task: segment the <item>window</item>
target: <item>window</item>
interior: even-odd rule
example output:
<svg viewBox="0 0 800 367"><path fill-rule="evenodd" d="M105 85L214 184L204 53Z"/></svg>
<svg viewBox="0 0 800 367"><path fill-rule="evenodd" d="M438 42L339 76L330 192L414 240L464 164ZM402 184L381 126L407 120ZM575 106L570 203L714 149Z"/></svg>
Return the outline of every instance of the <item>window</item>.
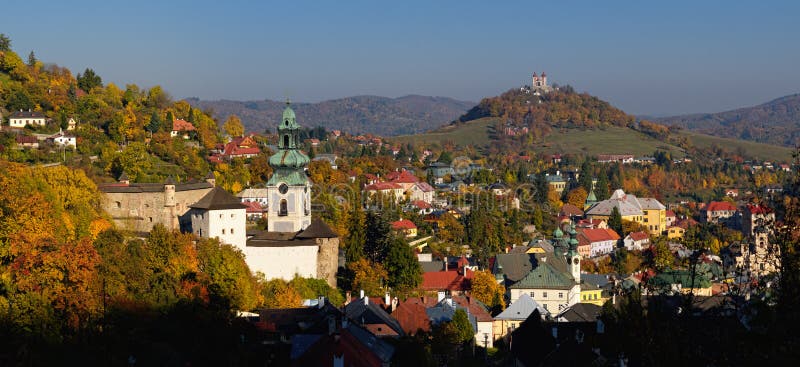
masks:
<svg viewBox="0 0 800 367"><path fill-rule="evenodd" d="M530 292L530 294L529 294L532 299L534 296L534 292Z"/></svg>
<svg viewBox="0 0 800 367"><path fill-rule="evenodd" d="M233 214L230 214L230 217L233 218L235 217L235 214L231 213Z"/></svg>
<svg viewBox="0 0 800 367"><path fill-rule="evenodd" d="M153 218L152 217L148 217L149 222L152 223L153 222Z"/></svg>
<svg viewBox="0 0 800 367"><path fill-rule="evenodd" d="M284 135L283 140L283 146L284 148L288 148L289 146L289 137L288 135ZM288 125L288 120L287 123Z"/></svg>
<svg viewBox="0 0 800 367"><path fill-rule="evenodd" d="M230 234L234 234L234 228L231 228L230 230Z"/></svg>
<svg viewBox="0 0 800 367"><path fill-rule="evenodd" d="M278 215L281 216L287 216L288 214L288 205L286 199L282 199L280 202L279 212Z"/></svg>
<svg viewBox="0 0 800 367"><path fill-rule="evenodd" d="M561 292L558 293L558 298L563 298L563 293Z"/></svg>
<svg viewBox="0 0 800 367"><path fill-rule="evenodd" d="M598 299L596 292L594 295L593 293L593 299L596 300Z"/></svg>
<svg viewBox="0 0 800 367"><path fill-rule="evenodd" d="M226 234L226 230L224 229L221 230L223 235Z"/></svg>
<svg viewBox="0 0 800 367"><path fill-rule="evenodd" d="M223 214L219 214L219 218L222 219L223 218Z"/></svg>
<svg viewBox="0 0 800 367"><path fill-rule="evenodd" d="M546 304L544 304L542 305L544 309L550 311L548 309L548 305Z"/></svg>
<svg viewBox="0 0 800 367"><path fill-rule="evenodd" d="M115 203L117 208L121 208L121 203L120 201L116 201Z"/></svg>
<svg viewBox="0 0 800 367"><path fill-rule="evenodd" d="M543 298L547 298L547 292L543 292L542 296Z"/></svg>

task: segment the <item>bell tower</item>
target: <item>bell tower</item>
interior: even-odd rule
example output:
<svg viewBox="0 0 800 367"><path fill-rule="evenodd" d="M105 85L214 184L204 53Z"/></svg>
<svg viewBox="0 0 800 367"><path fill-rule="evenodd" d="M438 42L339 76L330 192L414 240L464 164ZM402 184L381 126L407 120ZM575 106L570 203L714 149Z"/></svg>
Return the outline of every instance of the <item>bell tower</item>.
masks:
<svg viewBox="0 0 800 367"><path fill-rule="evenodd" d="M300 231L308 227L311 221L310 210L310 182L305 172L305 168L311 160L300 149L299 134L301 126L297 124L295 114L287 100L285 111L283 111L282 119L278 126L278 152L269 158L269 163L273 168L274 173L266 184L268 199L268 206L267 219L269 232L295 232Z"/></svg>
<svg viewBox="0 0 800 367"><path fill-rule="evenodd" d="M570 237L569 242L569 248L566 255L566 260L568 264L568 268L576 283L580 285L580 265L581 257L577 250L578 242L577 237L577 233L575 229L574 224L571 224L568 232Z"/></svg>

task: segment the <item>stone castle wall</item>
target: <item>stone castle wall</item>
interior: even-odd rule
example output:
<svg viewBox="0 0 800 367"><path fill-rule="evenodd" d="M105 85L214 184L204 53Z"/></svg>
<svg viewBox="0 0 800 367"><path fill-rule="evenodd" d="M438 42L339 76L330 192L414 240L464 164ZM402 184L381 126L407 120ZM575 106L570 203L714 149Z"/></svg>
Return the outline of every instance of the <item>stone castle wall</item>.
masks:
<svg viewBox="0 0 800 367"><path fill-rule="evenodd" d="M180 229L191 226L191 220L187 214L190 205L194 204L209 192L213 188L202 188L191 190L174 192L174 203L168 203L168 191L144 192L106 192L102 201L103 209L111 215L116 225L122 229L138 232L150 232L155 224L160 223L169 229Z"/></svg>
<svg viewBox="0 0 800 367"><path fill-rule="evenodd" d="M339 244L339 238L317 238L316 241L319 248L317 263L317 278L320 279L326 280L331 287L336 288L336 274L338 266Z"/></svg>

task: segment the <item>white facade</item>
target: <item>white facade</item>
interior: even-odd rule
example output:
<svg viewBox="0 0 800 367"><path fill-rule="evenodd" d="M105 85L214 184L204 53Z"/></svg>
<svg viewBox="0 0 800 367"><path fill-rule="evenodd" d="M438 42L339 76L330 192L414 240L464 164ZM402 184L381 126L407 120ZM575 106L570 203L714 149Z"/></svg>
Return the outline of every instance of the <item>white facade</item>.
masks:
<svg viewBox="0 0 800 367"><path fill-rule="evenodd" d="M76 137L72 136L68 136L63 134L58 134L52 137L54 144L61 146L70 146L74 148L76 148Z"/></svg>
<svg viewBox="0 0 800 367"><path fill-rule="evenodd" d="M32 125L43 126L46 124L46 119L43 117L11 117L9 120L9 126L14 127L23 128L28 125Z"/></svg>
<svg viewBox="0 0 800 367"><path fill-rule="evenodd" d="M430 190L426 190L418 184L416 184L409 189L409 197L410 201L415 201L420 200L430 204L434 198L434 190L431 188Z"/></svg>
<svg viewBox="0 0 800 367"><path fill-rule="evenodd" d="M268 232L296 232L304 229L309 226L311 221L310 208L311 201L310 196L310 185L307 181L306 184L301 186L290 186L284 183L279 183L275 186L267 186L269 204L267 210Z"/></svg>
<svg viewBox="0 0 800 367"><path fill-rule="evenodd" d="M296 275L307 278L317 278L318 260L319 247L315 245L307 246L266 246L264 247L252 246L247 247L245 253L248 266L254 272L260 272L264 274L266 279L271 279L280 278L287 281L292 279ZM285 261L276 261L276 259L282 259Z"/></svg>
<svg viewBox="0 0 800 367"><path fill-rule="evenodd" d="M494 335L493 332L493 321L477 321L477 331L475 335L475 345L482 347L493 348Z"/></svg>
<svg viewBox="0 0 800 367"><path fill-rule="evenodd" d="M264 206L268 206L268 199L269 193L268 189L258 188L248 188L237 194L236 196L241 199L242 202L256 202Z"/></svg>
<svg viewBox="0 0 800 367"><path fill-rule="evenodd" d="M192 229L195 235L202 238L218 238L221 242L238 247L244 252L246 248L246 211L243 207L242 209L228 209L210 210L194 209L191 217L192 223Z"/></svg>
<svg viewBox="0 0 800 367"><path fill-rule="evenodd" d="M527 294L550 313L556 314L572 305L580 302L580 286L576 284L569 289L546 289L542 288L532 289L510 288L510 303L516 302L522 294Z"/></svg>
<svg viewBox="0 0 800 367"><path fill-rule="evenodd" d="M604 241L598 241L590 243L590 257L594 257L604 255L613 252L616 241L614 240L606 240Z"/></svg>

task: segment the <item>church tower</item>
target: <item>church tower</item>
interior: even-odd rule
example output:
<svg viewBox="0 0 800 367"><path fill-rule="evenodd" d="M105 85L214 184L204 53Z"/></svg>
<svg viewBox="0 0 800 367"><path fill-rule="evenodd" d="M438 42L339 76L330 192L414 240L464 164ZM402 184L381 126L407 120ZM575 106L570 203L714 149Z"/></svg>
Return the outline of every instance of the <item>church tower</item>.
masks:
<svg viewBox="0 0 800 367"><path fill-rule="evenodd" d="M278 152L269 158L269 163L273 169L274 173L266 185L268 200L268 232L297 232L305 229L311 224L310 207L310 182L305 172L305 168L311 160L300 149L299 134L301 127L297 124L295 114L287 100L286 108L283 112L282 120L278 127Z"/></svg>
<svg viewBox="0 0 800 367"><path fill-rule="evenodd" d="M577 250L578 245L577 234L575 229L574 224L571 224L568 232L570 236L568 250L566 255L566 259L568 266L568 268L576 283L579 285L581 281L580 262L581 257Z"/></svg>

